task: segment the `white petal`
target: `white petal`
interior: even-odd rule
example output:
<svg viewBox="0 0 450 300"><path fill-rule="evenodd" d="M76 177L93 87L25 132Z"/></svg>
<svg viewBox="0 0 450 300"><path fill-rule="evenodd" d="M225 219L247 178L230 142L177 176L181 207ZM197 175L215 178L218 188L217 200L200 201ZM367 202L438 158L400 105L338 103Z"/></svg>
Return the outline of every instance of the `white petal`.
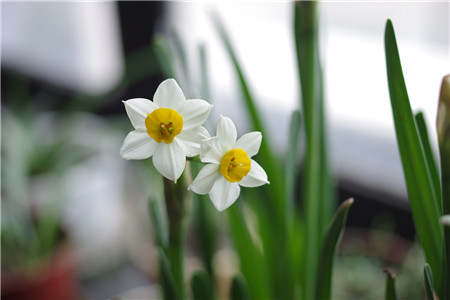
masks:
<svg viewBox="0 0 450 300"><path fill-rule="evenodd" d="M157 89L154 95L153 100L159 107L171 108L177 110L179 109L180 105L182 105L186 99L181 89L177 83L174 79L167 79L160 84Z"/></svg>
<svg viewBox="0 0 450 300"><path fill-rule="evenodd" d="M120 150L120 154L122 158L130 160L131 159L145 159L153 155L156 149L158 144L147 134L146 130L139 129L131 132L127 135L122 146Z"/></svg>
<svg viewBox="0 0 450 300"><path fill-rule="evenodd" d="M216 180L217 180L221 177L224 177L220 174L219 170L219 165L215 164L206 164L200 171L197 176L189 187L188 189L198 194L208 194L211 190Z"/></svg>
<svg viewBox="0 0 450 300"><path fill-rule="evenodd" d="M147 99L143 98L135 98L129 100L123 101L127 114L129 117L131 122L135 129L141 128L145 128L145 120L148 114L159 107L155 103Z"/></svg>
<svg viewBox="0 0 450 300"><path fill-rule="evenodd" d="M225 147L229 150L230 150L235 143L236 141L237 135L236 128L232 120L227 117L221 116L218 122L217 131L217 135Z"/></svg>
<svg viewBox="0 0 450 300"><path fill-rule="evenodd" d="M182 148L179 144L175 138L172 143L168 144L162 142L158 144L158 147L153 155L153 163L156 169L165 177L176 182L183 172L184 168L185 168L186 158Z"/></svg>
<svg viewBox="0 0 450 300"><path fill-rule="evenodd" d="M187 100L184 104L183 108L179 111L183 118L183 129L188 129L199 126L203 125L208 117L212 107L209 103L203 100L193 99L195 100Z"/></svg>
<svg viewBox="0 0 450 300"><path fill-rule="evenodd" d="M209 194L211 200L218 211L222 211L229 207L236 201L239 196L240 192L240 186L236 183L232 183L228 181L222 176L220 176L213 186Z"/></svg>
<svg viewBox="0 0 450 300"><path fill-rule="evenodd" d="M255 187L270 183L268 181L267 175L263 168L255 161L251 159L251 168L249 172L239 183L239 185L246 187Z"/></svg>
<svg viewBox="0 0 450 300"><path fill-rule="evenodd" d="M218 137L213 137L208 139L207 139L202 142L200 152L200 158L202 162L207 163L213 163L220 164L221 161L227 150L224 148Z"/></svg>
<svg viewBox="0 0 450 300"><path fill-rule="evenodd" d="M262 138L262 134L259 132L249 132L251 133L244 134L236 143L233 148L240 148L244 150L247 154L250 158L251 157L257 154L259 150L261 144Z"/></svg>
<svg viewBox="0 0 450 300"><path fill-rule="evenodd" d="M202 141L206 139L210 138L209 132L202 126L198 126L198 127L186 130L184 128L181 133L174 138L178 140L179 144L182 146L186 156L190 157L195 156L200 154L200 149Z"/></svg>

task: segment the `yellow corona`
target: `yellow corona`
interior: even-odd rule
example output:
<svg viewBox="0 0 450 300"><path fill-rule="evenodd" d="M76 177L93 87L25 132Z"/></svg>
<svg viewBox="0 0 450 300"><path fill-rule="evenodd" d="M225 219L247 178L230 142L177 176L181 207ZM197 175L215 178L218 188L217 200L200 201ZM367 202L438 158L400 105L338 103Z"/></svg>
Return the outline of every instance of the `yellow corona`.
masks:
<svg viewBox="0 0 450 300"><path fill-rule="evenodd" d="M251 161L247 154L243 149L236 148L228 151L223 157L221 161L219 170L222 175L230 182L237 182L241 181L243 177L247 175L251 168Z"/></svg>
<svg viewBox="0 0 450 300"><path fill-rule="evenodd" d="M152 113L148 114L145 120L145 123L148 135L153 138L156 142L160 143L163 142L167 144L172 143L176 135L177 135L182 131L183 125L183 118L176 110L168 108L157 108Z"/></svg>

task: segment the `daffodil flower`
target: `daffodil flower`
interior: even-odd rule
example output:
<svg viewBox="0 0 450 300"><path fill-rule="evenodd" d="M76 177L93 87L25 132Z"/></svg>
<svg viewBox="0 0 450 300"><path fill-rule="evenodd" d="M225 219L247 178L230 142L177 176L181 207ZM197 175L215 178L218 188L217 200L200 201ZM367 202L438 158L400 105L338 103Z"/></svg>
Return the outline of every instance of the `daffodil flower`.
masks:
<svg viewBox="0 0 450 300"><path fill-rule="evenodd" d="M186 156L191 157L199 154L201 141L210 137L209 133L202 125L208 117L212 106L205 101L197 99L187 100L177 82L173 79L169 79L162 82L157 88L152 101L142 98L137 98L124 101L126 112L135 130L129 133L126 137L120 151L120 155L125 159L144 159L152 157L155 168L165 177L176 182L185 168Z"/></svg>
<svg viewBox="0 0 450 300"><path fill-rule="evenodd" d="M240 186L247 187L256 187L268 183L267 175L262 167L251 158L258 153L262 139L261 132L251 132L244 135L236 141L237 135L235 126L229 118L221 116L218 123L217 132L217 136L204 140L201 146L200 157L201 161L208 164L202 168L197 176L188 188L198 194L209 194L210 198L217 210L221 211L232 205L238 199L240 192Z"/></svg>

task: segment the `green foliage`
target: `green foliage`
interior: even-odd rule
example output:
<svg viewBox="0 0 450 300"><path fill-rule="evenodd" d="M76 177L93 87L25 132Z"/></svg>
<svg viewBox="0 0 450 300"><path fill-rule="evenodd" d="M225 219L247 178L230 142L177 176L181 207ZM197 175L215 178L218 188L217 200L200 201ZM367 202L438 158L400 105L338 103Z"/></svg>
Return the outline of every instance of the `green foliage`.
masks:
<svg viewBox="0 0 450 300"><path fill-rule="evenodd" d="M431 268L429 265L430 264L425 264L424 271L424 275L425 287L426 295L428 300L434 300L434 282L432 273Z"/></svg>
<svg viewBox="0 0 450 300"><path fill-rule="evenodd" d="M439 145L441 176L442 184L441 182L442 194L442 210L444 215L450 215L450 75L448 75L443 78L441 87L438 110L437 123L437 130ZM450 272L450 226L444 226L444 257L443 261L444 265L443 272L443 280L444 284L443 299L449 300L450 298Z"/></svg>
<svg viewBox="0 0 450 300"><path fill-rule="evenodd" d="M442 265L443 235L443 231L438 222L439 217L442 210L440 206L436 207L438 200L431 178L426 158L421 141L418 134L418 130L411 109L404 79L393 26L389 19L386 24L385 35L385 47L387 71L390 97L398 145L402 162L408 193L416 229L427 260L432 268L436 280L437 290L440 290L442 275L439 271Z"/></svg>
<svg viewBox="0 0 450 300"><path fill-rule="evenodd" d="M237 300L246 300L250 299L250 298L247 285L245 280L242 276L238 275L234 275L232 279L231 286L231 295L230 299Z"/></svg>
<svg viewBox="0 0 450 300"><path fill-rule="evenodd" d="M386 268L384 271L386 274L385 296L385 299L388 300L396 300L398 299L397 292L395 286L395 274L390 268Z"/></svg>
<svg viewBox="0 0 450 300"><path fill-rule="evenodd" d="M354 201L352 197L342 203L336 213L324 238L320 255L320 260L318 268L316 282L315 299L331 299L331 283L334 259L337 246L341 238L347 218L349 208L350 208Z"/></svg>
<svg viewBox="0 0 450 300"><path fill-rule="evenodd" d="M295 40L302 98L301 102L303 111L306 151L304 159L302 190L303 191L304 211L306 234L304 263L305 263L302 283L304 299L312 298L318 264L320 259L318 255L322 240L329 222L333 205L332 189L327 158L324 115L324 107L322 75L319 54L317 8L317 2L295 2L294 22Z"/></svg>
<svg viewBox="0 0 450 300"><path fill-rule="evenodd" d="M200 270L195 272L192 277L191 282L192 291L194 300L203 300L208 299L212 300L215 299L214 284L209 275L204 271Z"/></svg>

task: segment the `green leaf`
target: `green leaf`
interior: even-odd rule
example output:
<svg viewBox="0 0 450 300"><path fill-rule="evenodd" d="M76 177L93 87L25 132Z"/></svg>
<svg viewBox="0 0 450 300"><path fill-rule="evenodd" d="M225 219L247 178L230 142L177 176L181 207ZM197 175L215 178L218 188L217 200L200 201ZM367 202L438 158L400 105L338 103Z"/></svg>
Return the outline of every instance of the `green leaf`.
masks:
<svg viewBox="0 0 450 300"><path fill-rule="evenodd" d="M450 213L450 75L446 75L443 79L441 87L438 110L437 125L437 130L439 146L441 173L442 202L443 214L448 216ZM445 255L444 260L444 269L443 280L444 284L443 299L450 299L450 273L450 226L445 226L444 229L444 251Z"/></svg>
<svg viewBox="0 0 450 300"><path fill-rule="evenodd" d="M397 293L395 287L395 273L389 268L387 268L383 270L385 272L387 276L386 275L385 295L385 299L388 300L397 300L398 298Z"/></svg>
<svg viewBox="0 0 450 300"><path fill-rule="evenodd" d="M403 166L404 174L409 198L416 229L427 260L432 268L434 273L435 283L439 286L442 279L442 274L438 271L442 268L443 231L438 222L439 214L438 210L435 205L437 197L433 190L431 179L427 166L425 155L419 138L416 126L410 105L403 74L392 21L388 20L386 24L385 35L385 44L386 60L389 90L398 146ZM437 292L441 289L436 288Z"/></svg>
<svg viewBox="0 0 450 300"><path fill-rule="evenodd" d="M238 75L239 82L243 96L244 103L246 106L248 114L254 130L262 132L264 135L258 156L260 158L259 162L267 172L271 186L268 192L271 193L272 203L269 204L276 209L274 212L284 212L284 203L285 199L284 190L283 177L279 163L270 146L267 133L264 129L263 123L256 105L256 102L245 77L237 57L233 46L229 38L224 26L218 16L214 15L212 19L222 41L233 64L237 77Z"/></svg>
<svg viewBox="0 0 450 300"><path fill-rule="evenodd" d="M439 215L443 214L442 213L441 208L441 192L439 172L428 135L428 131L423 112L419 112L415 115L415 119L421 143L425 156L427 166L430 176L432 183L433 192L436 196L435 201L436 199L435 205Z"/></svg>
<svg viewBox="0 0 450 300"><path fill-rule="evenodd" d="M432 271L430 266L428 265L430 264L425 264L424 271L425 288L426 294L428 300L434 300L434 292L433 285L434 287Z"/></svg>
<svg viewBox="0 0 450 300"><path fill-rule="evenodd" d="M227 209L229 220L229 225L234 246L234 248L239 256L241 272L247 280L250 294L252 299L270 299L272 294L271 292L270 279L268 272L268 265L261 252L251 236L244 216L239 207L238 202Z"/></svg>
<svg viewBox="0 0 450 300"><path fill-rule="evenodd" d="M300 1L295 3L294 27L298 66L302 96L302 112L304 124L306 143L302 184L306 237L305 243L304 270L302 286L304 299L311 299L314 292L316 274L319 261L318 250L330 220L333 204L333 195L326 148L324 108L322 74L319 55L318 32L317 2L309 1Z"/></svg>
<svg viewBox="0 0 450 300"><path fill-rule="evenodd" d="M193 295L193 299L196 300L215 299L214 288L214 284L210 277L205 271L201 270L195 272L192 277L191 283Z"/></svg>
<svg viewBox="0 0 450 300"><path fill-rule="evenodd" d="M167 219L165 210L161 209L160 205L158 205L158 200L154 199L149 199L149 211L154 228L155 232L156 239L157 245L166 250L168 243L168 238Z"/></svg>
<svg viewBox="0 0 450 300"><path fill-rule="evenodd" d="M286 207L287 212L294 212L295 196L297 188L296 181L296 173L298 164L297 159L299 144L301 121L301 117L300 112L297 110L292 113L290 124L289 137L289 141L285 164L285 192L287 196Z"/></svg>
<svg viewBox="0 0 450 300"><path fill-rule="evenodd" d="M217 15L214 15L212 19L222 41L233 64L234 69L239 80L245 106L254 130L262 132L264 136L261 145L260 150L255 160L259 162L268 175L271 184L259 188L260 193L259 206L265 208L267 215L258 213L258 218L263 222L267 222L267 218L271 220L271 226L270 233L266 232L261 232L263 242L264 252L267 260L266 264L270 267L271 280L266 284L272 284L274 293L273 297L287 299L292 298L294 292L293 285L289 281L293 278L289 275L293 266L289 263L288 252L288 231L286 228L288 221L286 217L286 200L284 178L280 163L270 146L268 134L264 129L263 122L256 106L256 101L252 93L232 45L224 27ZM251 281L248 286L252 286Z"/></svg>
<svg viewBox="0 0 450 300"><path fill-rule="evenodd" d="M174 54L173 53L168 40L166 36L161 34L157 34L153 39L152 44L152 48L155 55L156 60L164 76L168 78L174 78L176 73L173 61Z"/></svg>
<svg viewBox="0 0 450 300"><path fill-rule="evenodd" d="M330 225L323 241L320 256L320 260L318 268L317 277L315 281L316 291L315 299L331 299L331 280L332 276L334 259L337 246L341 238L347 218L349 208L354 202L353 197L343 202L338 209Z"/></svg>
<svg viewBox="0 0 450 300"><path fill-rule="evenodd" d="M158 246L159 261L160 265L160 286L165 300L175 300L179 299L179 292L176 287L173 275L171 271L170 263L163 249Z"/></svg>
<svg viewBox="0 0 450 300"><path fill-rule="evenodd" d="M238 274L233 277L231 285L231 295L230 299L237 300L246 300L251 299L249 293L247 284L243 276L242 276Z"/></svg>

